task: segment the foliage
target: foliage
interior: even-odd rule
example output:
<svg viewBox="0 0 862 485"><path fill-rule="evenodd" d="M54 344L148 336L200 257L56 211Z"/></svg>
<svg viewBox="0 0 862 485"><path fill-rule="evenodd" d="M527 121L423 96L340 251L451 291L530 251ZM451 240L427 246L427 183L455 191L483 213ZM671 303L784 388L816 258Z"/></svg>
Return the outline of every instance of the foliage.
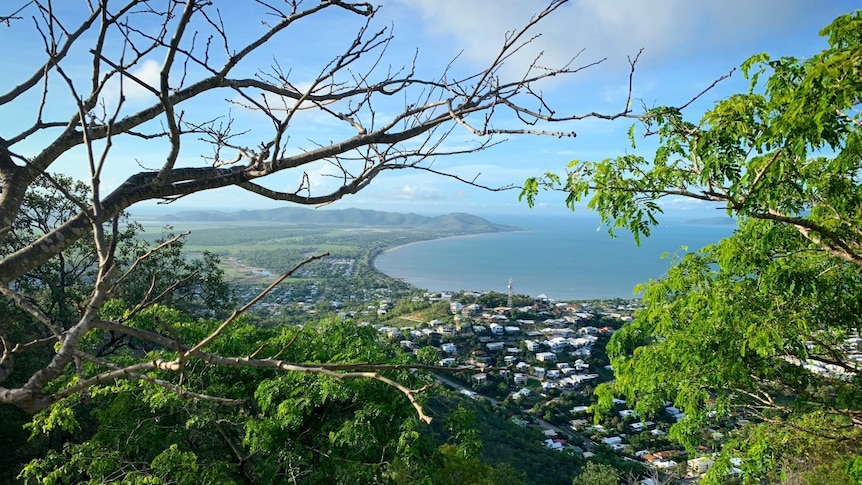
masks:
<svg viewBox="0 0 862 485"><path fill-rule="evenodd" d="M476 298L476 302L484 308L490 308L503 307L507 306L508 300L508 295L500 292L491 291L482 294ZM535 303L535 299L527 295L515 294L512 298L512 303L514 307L525 306L529 306Z"/></svg>
<svg viewBox="0 0 862 485"><path fill-rule="evenodd" d="M589 461L582 471L573 479L573 485L617 485L620 483L621 475L617 469L609 465Z"/></svg>
<svg viewBox="0 0 862 485"><path fill-rule="evenodd" d="M31 300L48 316L62 327L67 327L77 319L79 303L88 295L98 262L97 251L91 239L81 239L40 266L33 268L15 281L16 288L30 295ZM85 205L90 195L90 188L84 183L60 174L44 174L37 179L24 195L21 211L15 220L7 237L0 241L0 255L10 254L28 246L45 234L49 233L80 210L81 205ZM135 248L134 238L140 229L140 225L130 222L127 214L121 213L114 221L124 228L113 236L119 258L126 258Z"/></svg>
<svg viewBox="0 0 862 485"><path fill-rule="evenodd" d="M136 483L162 483L167 473L177 483L230 483L280 481L303 483L370 483L384 481L388 463L407 452L401 444L415 427L415 413L406 401L398 398L398 391L378 381L362 379L343 381L319 375L274 372L269 369L223 368L208 366L189 366L184 375L188 391L204 389L227 396L255 395L255 401L235 407L185 397L180 393L139 381L123 381L93 389L89 403L64 406L56 405L36 415L31 425L35 435L51 435L77 423L94 421L64 445L31 462L21 471L24 479L63 482L106 483L116 481ZM327 321L314 326L263 330L245 324L235 325L218 345L219 352L252 353L264 344L263 352L282 352L283 359L346 363L355 362L393 361L388 349L377 344L373 330L338 321ZM165 309L161 316L187 322L177 332L204 332L208 324ZM409 383L413 377L405 374L398 379ZM166 351L157 351L150 354L154 358ZM152 377L167 377L156 371Z"/></svg>
<svg viewBox="0 0 862 485"><path fill-rule="evenodd" d="M664 279L643 284L645 309L612 337L608 350L617 380L600 388L599 408L609 409L613 395L623 395L645 416L670 400L686 413L670 434L690 447L700 443L699 433L716 419L748 417L762 423L737 449L748 472L745 481L785 478L798 470L833 477L853 468L849 457L862 452L862 370L852 356L860 351L854 340L862 326L862 163L862 118L859 111L862 87L862 10L839 17L822 31L830 47L807 59L755 55L742 65L742 73L751 80L751 89L718 102L697 124L685 121L680 110L658 108L645 113L645 134L658 136L660 144L652 160L632 154L597 162L572 161L565 177L553 175L529 180L522 195L531 204L543 187L567 190L569 207L587 198L587 207L597 210L610 228L626 228L638 239L649 235L661 212L660 199L673 196L720 203L739 224L733 236L678 259Z"/></svg>
<svg viewBox="0 0 862 485"><path fill-rule="evenodd" d="M174 371L174 378L157 381L165 388L177 388L187 364L278 368L283 371L325 374L337 380L359 375L399 387L425 421L413 391L366 368L344 373L334 364L320 365L208 353L206 348L264 295L251 295L254 299L197 341L181 341L173 334L172 321L159 320L147 331L126 322L156 303L176 308L190 303L209 314L230 306L230 296L216 287L222 278L212 256L186 262L170 238L158 251L120 244L136 226L122 223L124 211L143 201L171 202L193 194L224 188L246 191L267 199L298 205L323 206L365 189L378 175L391 170L412 170L441 175L489 190L475 178L437 170L432 160L482 151L496 144L495 136L575 136L566 124L587 118L611 119L632 116L627 103L620 113L564 114L553 110L539 87L543 81L573 75L594 64L550 66L527 62L514 77L505 75L519 52L530 49L539 24L567 2L554 0L505 37L487 64L465 73L455 60L436 69L418 65L418 57L399 66L387 62L394 40L391 26L376 25L378 8L370 3L330 0L318 2L252 2L241 7L225 0L152 3L145 0L80 2L82 7L54 8L51 1L32 0L2 18L21 53L0 94L0 107L39 106L13 118L0 143L0 287L4 304L28 315L23 332L4 321L0 329L0 401L34 414L112 378L145 379L146 371ZM307 43L317 50L298 67L280 46L291 35L312 32L316 22L339 21L349 27L332 31L327 43ZM325 256L300 245L302 260L292 263L258 252L252 256L292 273ZM458 215L429 222L457 232L478 222ZM103 304L120 297L129 310L112 320L102 320ZM87 181L70 185L47 174L60 167ZM145 350L180 349L171 360L146 360ZM454 130L464 130L471 139L455 149L445 142ZM147 344L118 356L109 355L132 339ZM152 71L158 65L157 83L139 73ZM353 251L334 242L326 251ZM38 205L49 218L30 216ZM297 123L298 118L308 116L316 123ZM42 365L19 366L21 360ZM203 393L198 398L220 399Z"/></svg>

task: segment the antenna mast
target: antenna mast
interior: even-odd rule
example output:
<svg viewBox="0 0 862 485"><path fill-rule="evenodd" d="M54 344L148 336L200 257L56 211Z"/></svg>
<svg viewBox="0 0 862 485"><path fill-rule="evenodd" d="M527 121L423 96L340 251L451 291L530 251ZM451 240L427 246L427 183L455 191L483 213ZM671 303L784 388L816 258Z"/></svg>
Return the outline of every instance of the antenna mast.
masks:
<svg viewBox="0 0 862 485"><path fill-rule="evenodd" d="M513 297L512 293L513 285L513 281L511 277L510 276L508 283L508 295L507 306L512 309L513 301Z"/></svg>

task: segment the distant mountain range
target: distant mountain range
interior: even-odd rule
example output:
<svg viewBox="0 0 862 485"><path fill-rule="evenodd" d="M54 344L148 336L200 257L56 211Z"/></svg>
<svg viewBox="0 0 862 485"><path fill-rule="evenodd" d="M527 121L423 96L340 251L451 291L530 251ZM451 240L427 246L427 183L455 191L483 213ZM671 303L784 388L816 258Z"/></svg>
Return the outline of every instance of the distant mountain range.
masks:
<svg viewBox="0 0 862 485"><path fill-rule="evenodd" d="M159 220L172 223L183 222L265 222L310 225L324 225L346 227L414 227L452 233L475 233L513 231L521 228L493 223L481 217L464 213L454 213L433 217L424 216L413 213L400 213L358 209L326 210L316 210L298 207L286 207L266 210L244 210L232 212L225 212L214 210L199 210L185 211L159 216Z"/></svg>

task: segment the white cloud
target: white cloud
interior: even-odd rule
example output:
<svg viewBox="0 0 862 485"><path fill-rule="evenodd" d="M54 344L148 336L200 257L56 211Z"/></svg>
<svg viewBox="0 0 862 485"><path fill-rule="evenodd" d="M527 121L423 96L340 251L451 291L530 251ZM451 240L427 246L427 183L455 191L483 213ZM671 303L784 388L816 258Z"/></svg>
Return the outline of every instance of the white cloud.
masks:
<svg viewBox="0 0 862 485"><path fill-rule="evenodd" d="M136 78L144 83L147 87L158 89L160 84L161 65L154 60L148 59L131 72ZM144 86L134 81L126 80L124 88L126 97L135 101L151 99L154 94Z"/></svg>
<svg viewBox="0 0 862 485"><path fill-rule="evenodd" d="M109 108L115 107L119 99L121 92L125 98L125 102L129 102L133 104L151 103L156 101L156 97L146 86L159 90L161 65L156 61L152 59L147 59L129 71L132 76L143 82L147 86L142 85L129 77L125 77L121 83L119 77L116 76L110 80L103 91L102 99Z"/></svg>
<svg viewBox="0 0 862 485"><path fill-rule="evenodd" d="M521 67L541 51L545 64L558 66L566 62L581 50L586 50L577 62L585 63L608 56L610 66L617 69L625 65L626 56L634 56L640 48L645 48L644 62L659 63L701 56L706 52L716 54L772 38L792 41L802 23L815 23L814 32L830 20L841 6L833 1L824 6L809 0L697 0L572 0L561 7L534 29L543 36L536 40L520 59ZM455 49L464 48L464 58L474 62L486 62L495 55L505 33L521 26L549 2L541 0L494 0L494 8L488 8L488 2L474 0L400 0L402 4L419 10L425 30L439 40L445 40Z"/></svg>
<svg viewBox="0 0 862 485"><path fill-rule="evenodd" d="M429 201L444 200L448 198L443 192L423 188L413 185L405 185L398 188L390 189L383 194L387 199L405 201Z"/></svg>

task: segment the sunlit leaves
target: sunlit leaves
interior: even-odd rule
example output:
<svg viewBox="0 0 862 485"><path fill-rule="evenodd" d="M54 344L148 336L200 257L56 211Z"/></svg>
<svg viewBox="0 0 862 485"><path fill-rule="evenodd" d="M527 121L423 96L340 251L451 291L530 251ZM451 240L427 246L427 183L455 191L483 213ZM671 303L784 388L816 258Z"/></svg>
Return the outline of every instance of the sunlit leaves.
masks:
<svg viewBox="0 0 862 485"><path fill-rule="evenodd" d="M616 380L599 387L596 411L610 411L614 397L623 396L636 411L647 416L668 400L686 412L670 434L692 447L712 414L718 419L744 413L770 423L740 442L750 480L779 478L778 469L821 468L826 477L843 467L839 453L821 463L804 452L798 432L821 435L817 447L858 451L862 395L862 374L848 356L847 338L857 335L862 325L862 127L862 10L840 17L822 31L831 47L807 58L754 55L741 66L742 74L751 80L750 91L721 99L695 123L687 122L679 111L660 107L643 114L642 133L659 138L654 158L631 153L595 162L578 160L567 167L570 177L576 174L577 185L560 184L561 178L546 177L527 187L532 195L545 189L569 191L569 206L584 200L610 228L626 228L639 240L657 223L663 198L678 196L720 204L739 224L732 237L678 259L665 277L643 284L645 309L613 336L607 348ZM628 132L633 147L638 129ZM723 457L725 472L732 461Z"/></svg>
<svg viewBox="0 0 862 485"><path fill-rule="evenodd" d="M340 380L328 376L250 368L217 367L192 360L183 371L183 387L194 391L249 398L245 406L232 407L189 398L180 392L137 380L122 380L93 389L86 404L73 397L47 409L32 422L33 433L52 436L69 431L86 431L66 446L29 463L21 476L50 483L107 483L124 479L125 483L258 483L293 476L297 483L380 483L389 462L409 463L413 471L432 465L419 459L407 460L409 453L430 453L409 423L415 422L415 412L396 389L371 379ZM337 320L263 330L238 321L210 344L213 351L242 355L278 356L289 361L320 362L397 362L390 348L379 343L373 329ZM195 319L181 311L157 305L135 315L132 324L159 332L197 339L219 322ZM416 384L417 376L405 371L390 375L408 385ZM163 349L150 355L168 357L175 352ZM108 311L123 313L123 305L109 305ZM155 370L150 377L171 378Z"/></svg>

